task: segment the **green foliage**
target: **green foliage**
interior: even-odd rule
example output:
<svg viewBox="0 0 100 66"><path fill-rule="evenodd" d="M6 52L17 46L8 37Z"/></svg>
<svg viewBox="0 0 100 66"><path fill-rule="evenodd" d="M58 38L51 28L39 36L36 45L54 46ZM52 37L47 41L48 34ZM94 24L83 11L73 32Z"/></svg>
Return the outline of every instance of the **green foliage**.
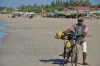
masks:
<svg viewBox="0 0 100 66"><path fill-rule="evenodd" d="M14 10L13 9L12 7L1 7L0 5L0 13L1 13L6 9L7 14L8 13L10 13Z"/></svg>
<svg viewBox="0 0 100 66"><path fill-rule="evenodd" d="M18 7L19 10L23 12L33 12L42 13L42 9L44 12L48 12L56 10L59 11L63 11L64 9L65 8L71 6L77 7L78 6L88 6L92 8L100 8L100 4L98 5L92 5L90 1L88 0L52 0L51 5L44 5L42 4L39 6L38 7L36 3L32 5L27 5L26 7L23 3L22 5ZM11 7L1 7L0 5L0 12L1 12L6 8L8 13L12 12L13 10L13 8Z"/></svg>
<svg viewBox="0 0 100 66"><path fill-rule="evenodd" d="M13 8L11 7L9 8L7 8L7 13L11 13L13 10Z"/></svg>

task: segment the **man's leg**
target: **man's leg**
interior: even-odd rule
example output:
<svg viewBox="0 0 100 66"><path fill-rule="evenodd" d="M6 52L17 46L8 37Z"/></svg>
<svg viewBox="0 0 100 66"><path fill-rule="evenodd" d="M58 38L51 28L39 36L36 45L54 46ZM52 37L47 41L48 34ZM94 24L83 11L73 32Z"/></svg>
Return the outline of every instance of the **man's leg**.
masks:
<svg viewBox="0 0 100 66"><path fill-rule="evenodd" d="M83 63L87 63L85 62L87 54L86 52L85 52L83 52Z"/></svg>
<svg viewBox="0 0 100 66"><path fill-rule="evenodd" d="M87 46L86 42L83 42L82 44L83 56L83 65L88 65L88 63L86 63L86 59L87 53Z"/></svg>

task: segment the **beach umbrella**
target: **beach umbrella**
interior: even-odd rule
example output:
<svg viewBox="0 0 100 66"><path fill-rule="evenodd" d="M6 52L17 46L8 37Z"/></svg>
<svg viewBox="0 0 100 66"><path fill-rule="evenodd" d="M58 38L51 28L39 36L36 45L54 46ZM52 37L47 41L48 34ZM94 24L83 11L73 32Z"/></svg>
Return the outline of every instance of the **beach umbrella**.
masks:
<svg viewBox="0 0 100 66"><path fill-rule="evenodd" d="M26 12L23 12L24 15Z"/></svg>
<svg viewBox="0 0 100 66"><path fill-rule="evenodd" d="M97 14L100 14L100 11L97 11Z"/></svg>
<svg viewBox="0 0 100 66"><path fill-rule="evenodd" d="M92 10L90 13L89 11L89 14L93 14Z"/></svg>
<svg viewBox="0 0 100 66"><path fill-rule="evenodd" d="M73 11L74 13L78 11Z"/></svg>
<svg viewBox="0 0 100 66"><path fill-rule="evenodd" d="M31 14L27 12L26 12L25 14Z"/></svg>
<svg viewBox="0 0 100 66"><path fill-rule="evenodd" d="M73 11L69 13L72 15L78 13Z"/></svg>
<svg viewBox="0 0 100 66"><path fill-rule="evenodd" d="M24 12L19 12L17 13L22 14Z"/></svg>
<svg viewBox="0 0 100 66"><path fill-rule="evenodd" d="M85 12L85 14L89 14L89 12Z"/></svg>
<svg viewBox="0 0 100 66"><path fill-rule="evenodd" d="M30 12L30 14L36 14L34 12Z"/></svg>
<svg viewBox="0 0 100 66"><path fill-rule="evenodd" d="M87 14L88 17L92 16L90 15L92 14Z"/></svg>
<svg viewBox="0 0 100 66"><path fill-rule="evenodd" d="M66 12L66 15L70 15L72 14L68 12L67 14Z"/></svg>
<svg viewBox="0 0 100 66"><path fill-rule="evenodd" d="M14 14L19 14L18 11L15 11Z"/></svg>
<svg viewBox="0 0 100 66"><path fill-rule="evenodd" d="M97 13L97 11L94 11L94 13Z"/></svg>
<svg viewBox="0 0 100 66"><path fill-rule="evenodd" d="M49 12L50 15L55 14L54 12Z"/></svg>
<svg viewBox="0 0 100 66"><path fill-rule="evenodd" d="M65 12L62 11L60 11L58 12L55 13L63 14Z"/></svg>
<svg viewBox="0 0 100 66"><path fill-rule="evenodd" d="M78 14L78 12L76 11L74 11L74 14Z"/></svg>
<svg viewBox="0 0 100 66"><path fill-rule="evenodd" d="M73 11L69 13L75 13Z"/></svg>

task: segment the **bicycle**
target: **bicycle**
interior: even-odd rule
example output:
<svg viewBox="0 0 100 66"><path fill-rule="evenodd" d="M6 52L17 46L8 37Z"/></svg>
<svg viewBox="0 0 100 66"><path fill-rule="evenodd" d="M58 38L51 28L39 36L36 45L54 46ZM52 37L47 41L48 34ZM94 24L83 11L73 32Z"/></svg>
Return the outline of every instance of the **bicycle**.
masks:
<svg viewBox="0 0 100 66"><path fill-rule="evenodd" d="M80 35L78 34L74 34L74 32L70 32L66 34L68 37L69 38L65 39L64 40L64 45L65 43L64 50L65 50L64 55L64 59L65 57L64 62L67 64L69 60L69 57L71 57L71 65L74 66L74 65L77 66L78 61L78 57L79 49L80 45L74 41L74 36L76 35ZM70 46L68 47L65 46L70 42ZM87 37L91 37L91 34L90 36L88 35ZM67 42L65 42L65 40L67 40Z"/></svg>
<svg viewBox="0 0 100 66"><path fill-rule="evenodd" d="M64 50L64 54L59 55L59 56L63 56L64 57L64 61L67 65L68 60L69 62L69 57L71 57L71 65L73 66L73 65L77 66L78 60L79 47L80 45L76 43L75 42L74 37L75 35L79 35L80 34L75 34L74 31L70 31L69 33L64 33L64 30L57 32L55 38L64 40ZM67 43L71 43L69 45L69 47L66 47ZM93 35L89 35L86 37L91 37ZM66 39L67 41L66 43L65 41Z"/></svg>
<svg viewBox="0 0 100 66"><path fill-rule="evenodd" d="M65 60L64 60L67 65L68 60L69 62L69 57L71 57L71 62L72 66L73 66L74 62L76 66L77 66L78 58L78 44L76 44L74 40L74 35L76 34L72 33L67 33L66 35L69 37L67 39L64 39L64 45L65 44L64 48L65 52L64 50L64 56ZM70 46L69 47L67 46L69 42ZM65 40L67 40L67 42L65 42Z"/></svg>

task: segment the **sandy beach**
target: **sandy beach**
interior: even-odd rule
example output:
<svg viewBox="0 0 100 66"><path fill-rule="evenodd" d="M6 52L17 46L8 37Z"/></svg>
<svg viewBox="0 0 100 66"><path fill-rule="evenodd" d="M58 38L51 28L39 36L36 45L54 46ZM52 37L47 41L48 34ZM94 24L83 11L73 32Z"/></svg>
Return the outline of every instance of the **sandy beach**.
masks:
<svg viewBox="0 0 100 66"><path fill-rule="evenodd" d="M12 29L8 30L2 30L2 32L5 32L9 34L2 39L2 44L0 44L0 66L71 66L70 61L67 65L63 64L63 58L58 55L61 54L62 54L63 50L64 43L63 40L54 38L56 34L56 32L60 30L60 26L62 26L63 25L66 29L70 27L74 24L77 23L77 20L75 19L55 18L44 18L37 16L39 17L34 17L33 19L25 18L8 18L7 15L0 15L0 21L6 23L1 26L5 26ZM89 19L85 19L84 24L89 25L88 27L89 29L88 34L92 34L92 37L86 37L88 48L88 53L86 62L90 63L89 64L88 66L100 66L100 32L100 19L98 20ZM82 50L80 49L78 64L78 66L82 66L84 65L81 65L82 61Z"/></svg>

